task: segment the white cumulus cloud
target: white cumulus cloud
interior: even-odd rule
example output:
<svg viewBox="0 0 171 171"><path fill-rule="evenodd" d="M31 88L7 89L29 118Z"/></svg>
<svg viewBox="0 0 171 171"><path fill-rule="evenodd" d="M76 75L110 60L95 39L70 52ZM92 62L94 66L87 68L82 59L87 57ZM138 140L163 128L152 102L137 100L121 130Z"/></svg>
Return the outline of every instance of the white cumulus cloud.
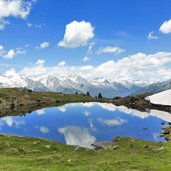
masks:
<svg viewBox="0 0 171 171"><path fill-rule="evenodd" d="M78 74L84 78L93 79L91 78L100 77L108 77L110 76L116 79L120 79L125 80L130 79L134 80L159 81L166 80L171 78L171 52L159 52L152 54L148 54L140 53L139 51L139 53L128 56L118 60L113 60L107 61L97 66L86 65L82 66L66 66L66 65L62 67L57 65L53 66L47 66L49 67L44 66L44 64L39 65L35 64L28 67L26 67L19 72L25 76L35 79L34 78L45 75L49 75L60 76L68 74Z"/></svg>
<svg viewBox="0 0 171 171"><path fill-rule="evenodd" d="M160 38L157 36L155 36L153 31L152 31L150 32L149 33L147 37L148 40L152 40Z"/></svg>
<svg viewBox="0 0 171 171"><path fill-rule="evenodd" d="M58 129L59 132L64 135L66 143L66 144L71 145L77 145L83 147L91 148L91 144L93 144L96 140L96 138L89 133L88 129L84 128L82 128L74 126L69 126L65 127Z"/></svg>
<svg viewBox="0 0 171 171"><path fill-rule="evenodd" d="M66 65L66 62L64 61L62 61L58 63L58 66L62 66L61 67Z"/></svg>
<svg viewBox="0 0 171 171"><path fill-rule="evenodd" d="M107 120L103 119L100 118L99 121L102 125L111 126L119 126L127 122L127 120L121 118L113 119L105 119Z"/></svg>
<svg viewBox="0 0 171 171"><path fill-rule="evenodd" d="M50 46L50 43L48 42L43 42L41 43L39 48L44 49Z"/></svg>
<svg viewBox="0 0 171 171"><path fill-rule="evenodd" d="M49 131L49 129L43 126L41 127L40 128L40 132L44 133L42 134L47 134Z"/></svg>
<svg viewBox="0 0 171 171"><path fill-rule="evenodd" d="M16 50L12 49L7 52L4 56L4 58L11 59L18 55L23 55L27 52L21 48L17 48Z"/></svg>
<svg viewBox="0 0 171 171"><path fill-rule="evenodd" d="M167 34L171 33L171 18L170 20L166 21L161 25L159 30L163 33L166 34Z"/></svg>
<svg viewBox="0 0 171 171"><path fill-rule="evenodd" d="M87 62L89 59L89 57L85 56L82 60L85 62Z"/></svg>
<svg viewBox="0 0 171 171"><path fill-rule="evenodd" d="M29 14L31 10L33 2L35 2L35 0L30 1L22 0L0 0L0 28L1 30L4 29L5 25L10 23L9 22L7 19L8 17L12 17L25 19Z"/></svg>
<svg viewBox="0 0 171 171"><path fill-rule="evenodd" d="M74 48L82 46L87 45L88 41L94 37L94 29L90 22L83 21L77 22L79 21L74 21L66 25L65 35L64 36L63 40L58 43L58 46L60 46L68 48Z"/></svg>
<svg viewBox="0 0 171 171"><path fill-rule="evenodd" d="M104 53L108 53L117 54L121 53L125 51L126 50L119 47L111 46L106 46L108 47L100 48L97 53L99 54Z"/></svg>

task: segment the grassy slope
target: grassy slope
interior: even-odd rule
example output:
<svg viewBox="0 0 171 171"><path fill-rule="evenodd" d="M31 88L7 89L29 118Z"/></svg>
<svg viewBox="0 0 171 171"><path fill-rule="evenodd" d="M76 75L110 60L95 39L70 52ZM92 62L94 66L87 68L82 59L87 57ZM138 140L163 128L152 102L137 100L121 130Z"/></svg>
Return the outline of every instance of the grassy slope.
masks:
<svg viewBox="0 0 171 171"><path fill-rule="evenodd" d="M26 138L0 135L0 170L18 170L16 171L25 170L58 170L65 171L70 170L77 171L86 171L91 170L96 171L107 170L105 171L115 170L119 170L123 171L128 170L155 170L164 171L171 170L171 143L156 143L146 142L141 140L137 140L129 138L118 138L108 149L96 151L94 150L80 148L78 149L73 146L67 146L63 144L58 143L39 139ZM116 145L118 148L115 149ZM161 149L164 147L164 150Z"/></svg>
<svg viewBox="0 0 171 171"><path fill-rule="evenodd" d="M30 109L31 110L33 109L34 110L45 107L56 106L67 103L78 102L85 102L94 101L94 99L92 97L80 94L76 95L77 94L68 94L49 92L33 92L26 89L20 88L9 88L7 89L0 89L0 115L3 116L11 114L19 115L21 114L28 113Z"/></svg>
<svg viewBox="0 0 171 171"><path fill-rule="evenodd" d="M77 94L65 94L61 93L47 92L33 92L23 88L8 88L4 89L0 89L0 99L5 100L13 100L17 102L23 103L37 101L37 100L44 101L48 100L53 102L54 101L68 102L82 101L91 100L92 98L88 96L80 94L76 95Z"/></svg>

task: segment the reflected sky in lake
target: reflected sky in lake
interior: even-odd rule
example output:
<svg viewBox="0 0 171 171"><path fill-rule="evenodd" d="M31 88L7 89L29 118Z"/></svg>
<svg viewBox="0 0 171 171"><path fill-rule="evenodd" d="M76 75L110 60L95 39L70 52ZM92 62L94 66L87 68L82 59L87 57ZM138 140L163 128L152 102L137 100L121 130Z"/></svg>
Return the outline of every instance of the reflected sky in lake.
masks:
<svg viewBox="0 0 171 171"><path fill-rule="evenodd" d="M113 104L101 103L76 103L72 104L67 104L63 106L59 107L55 107L38 110L24 116L5 117L0 119L0 133L24 136L35 137L39 137L64 143L72 145L78 145L84 147L90 147L94 142L101 141L110 141L116 136L124 136L137 138L152 141L165 141L159 135L162 129L162 122L165 121L166 123L171 122L171 116L169 113L156 110L151 110L147 112L141 112L133 109L129 109L123 106L117 107Z"/></svg>

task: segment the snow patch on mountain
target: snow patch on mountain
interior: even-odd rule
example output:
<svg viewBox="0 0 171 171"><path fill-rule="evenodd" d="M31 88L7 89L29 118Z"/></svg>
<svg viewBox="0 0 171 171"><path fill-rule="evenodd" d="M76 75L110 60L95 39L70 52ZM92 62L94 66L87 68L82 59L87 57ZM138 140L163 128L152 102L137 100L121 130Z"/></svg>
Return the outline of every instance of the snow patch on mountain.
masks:
<svg viewBox="0 0 171 171"><path fill-rule="evenodd" d="M167 105L171 106L171 89L169 90L167 90L153 95L146 97L146 101L147 100L154 104Z"/></svg>

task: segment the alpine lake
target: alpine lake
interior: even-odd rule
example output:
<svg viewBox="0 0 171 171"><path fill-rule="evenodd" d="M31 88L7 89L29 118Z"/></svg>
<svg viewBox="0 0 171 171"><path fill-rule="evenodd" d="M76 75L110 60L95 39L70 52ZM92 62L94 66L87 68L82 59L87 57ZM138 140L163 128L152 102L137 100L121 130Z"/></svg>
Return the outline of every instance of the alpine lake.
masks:
<svg viewBox="0 0 171 171"><path fill-rule="evenodd" d="M119 106L119 107L109 103L100 103L92 102L90 103L72 103L57 107L44 108L21 116L9 116L0 118L0 133L5 134L31 137L42 138L59 142L64 143L68 145L77 145L82 147L91 148L95 142L110 141L117 136L129 137L141 139L149 141L160 141L165 142L164 138L160 137L160 134L164 125L168 125L171 121L171 115L167 112L156 110L150 110L146 112L141 112L137 110L133 109L129 109L123 106Z"/></svg>

